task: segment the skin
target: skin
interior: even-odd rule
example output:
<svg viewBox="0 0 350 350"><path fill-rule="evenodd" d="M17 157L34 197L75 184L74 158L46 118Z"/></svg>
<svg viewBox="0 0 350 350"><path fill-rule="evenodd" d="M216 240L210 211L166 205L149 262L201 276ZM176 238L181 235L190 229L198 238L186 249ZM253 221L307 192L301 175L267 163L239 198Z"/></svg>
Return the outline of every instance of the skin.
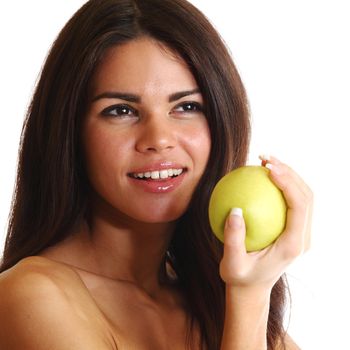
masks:
<svg viewBox="0 0 350 350"><path fill-rule="evenodd" d="M159 271L176 221L187 208L192 194L207 165L211 144L207 122L202 111L194 106L203 104L201 93L195 93L169 102L169 96L180 91L194 91L198 86L183 61L172 52L149 38L141 38L109 51L98 68L91 86L91 100L82 131L82 141L87 172L93 191L91 198L92 216L89 226L85 223L66 240L42 252L39 256L26 258L0 276L0 312L8 316L0 320L0 349L55 350L84 349L185 349L187 320L185 299L175 286L159 283ZM228 220L225 231L225 250L219 271L227 287L226 317L222 349L266 349L266 326L270 292L273 285L291 261L304 250L308 243L311 198L307 187L294 171L274 158L264 161L275 166L271 171L272 180L284 191L290 208L286 230L274 245L258 253L246 253L244 247L244 224L241 218L232 215ZM182 184L171 193L148 193L133 184L127 174L157 161L172 161L182 165L186 169ZM137 95L140 101L132 102L119 98L95 98L108 90ZM101 114L106 108L118 104L129 105L123 116ZM193 349L199 349L199 333L195 326ZM287 349L297 349L291 342Z"/></svg>
<svg viewBox="0 0 350 350"><path fill-rule="evenodd" d="M253 350L258 349L266 349L266 329L270 294L273 286L292 261L310 248L311 221L313 202L313 195L310 189L298 175L289 167L273 157L262 157L262 161L270 170L270 177L277 186L282 190L288 206L286 229L274 244L258 252L247 253L244 246L245 234L244 220L239 216L230 214L227 220L224 235L224 255L220 265L220 274L226 285L226 315L222 346L221 350L228 349L235 343L237 349ZM298 349L297 345L287 335L287 349Z"/></svg>

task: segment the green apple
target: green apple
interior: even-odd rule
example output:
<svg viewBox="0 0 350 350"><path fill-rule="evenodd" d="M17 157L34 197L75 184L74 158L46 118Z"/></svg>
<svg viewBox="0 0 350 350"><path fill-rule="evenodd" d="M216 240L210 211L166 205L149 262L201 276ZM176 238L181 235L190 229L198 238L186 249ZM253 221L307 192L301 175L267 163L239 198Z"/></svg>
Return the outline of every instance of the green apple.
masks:
<svg viewBox="0 0 350 350"><path fill-rule="evenodd" d="M269 171L266 167L260 166L245 166L236 169L224 176L216 185L211 195L209 206L209 219L211 227L216 236L223 242L224 230L225 222L231 208L242 208L246 227L246 238L245 243L247 251L255 251L260 250L268 246L275 241L278 236L283 232L286 221L287 206L283 194L269 178Z"/></svg>

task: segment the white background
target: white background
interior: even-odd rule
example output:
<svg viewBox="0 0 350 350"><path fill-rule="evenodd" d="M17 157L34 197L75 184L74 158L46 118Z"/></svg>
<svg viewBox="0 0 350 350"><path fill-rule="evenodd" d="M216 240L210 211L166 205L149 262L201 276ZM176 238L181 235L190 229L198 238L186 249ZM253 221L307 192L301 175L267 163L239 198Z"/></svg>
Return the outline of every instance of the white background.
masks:
<svg viewBox="0 0 350 350"><path fill-rule="evenodd" d="M345 150L350 148L349 136L350 98L350 13L345 0L320 1L296 0L292 1L274 0L254 1L192 0L195 4L210 18L228 45L247 89L252 111L253 131L250 158L250 164L258 164L258 154L265 153L275 155L292 166L308 183L315 193L315 208L313 228L313 242L311 251L297 260L288 270L293 299L289 332L303 350L350 349L348 337L350 303L349 266L350 171L349 160ZM0 183L0 244L4 241L9 205L14 182L18 143L23 117L36 80L48 49L60 29L73 13L85 1L73 0L53 1L39 0L23 1L1 1L0 6L0 158L1 162Z"/></svg>

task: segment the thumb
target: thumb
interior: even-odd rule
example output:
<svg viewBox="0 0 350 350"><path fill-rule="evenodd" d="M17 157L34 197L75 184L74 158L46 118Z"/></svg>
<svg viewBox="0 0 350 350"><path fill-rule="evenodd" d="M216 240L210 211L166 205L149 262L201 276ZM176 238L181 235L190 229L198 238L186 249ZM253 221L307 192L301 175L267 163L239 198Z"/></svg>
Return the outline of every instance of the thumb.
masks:
<svg viewBox="0 0 350 350"><path fill-rule="evenodd" d="M220 275L225 283L233 283L235 276L239 275L244 263L246 255L245 238L245 226L242 209L238 208L232 208L226 220L224 232L224 251L223 257L220 264Z"/></svg>
<svg viewBox="0 0 350 350"><path fill-rule="evenodd" d="M235 255L236 257L241 256L246 254L245 239L246 234L244 218L243 217L243 212L241 208L232 208L226 220L224 234L224 249L225 251L229 250L230 253Z"/></svg>

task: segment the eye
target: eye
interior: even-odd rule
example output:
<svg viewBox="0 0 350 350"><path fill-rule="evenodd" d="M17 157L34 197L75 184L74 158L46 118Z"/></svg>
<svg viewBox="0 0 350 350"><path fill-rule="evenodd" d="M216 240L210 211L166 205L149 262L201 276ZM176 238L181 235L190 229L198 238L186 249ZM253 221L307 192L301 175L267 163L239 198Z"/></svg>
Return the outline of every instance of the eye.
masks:
<svg viewBox="0 0 350 350"><path fill-rule="evenodd" d="M128 105L124 104L120 104L116 105L110 106L104 109L101 113L103 116L112 117L119 117L134 116L138 116L138 111Z"/></svg>
<svg viewBox="0 0 350 350"><path fill-rule="evenodd" d="M181 104L176 106L175 109L176 112L184 113L201 112L203 111L203 108L201 104L197 102L184 102L186 103L181 103Z"/></svg>

